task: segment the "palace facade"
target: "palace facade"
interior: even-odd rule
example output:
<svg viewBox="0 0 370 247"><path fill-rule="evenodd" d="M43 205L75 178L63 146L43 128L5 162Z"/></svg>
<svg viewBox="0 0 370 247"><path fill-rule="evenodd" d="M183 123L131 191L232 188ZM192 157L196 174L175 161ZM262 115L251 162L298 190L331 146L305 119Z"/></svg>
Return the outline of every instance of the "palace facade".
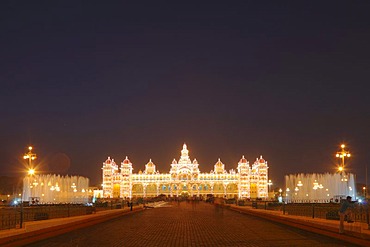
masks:
<svg viewBox="0 0 370 247"><path fill-rule="evenodd" d="M210 194L216 197L245 199L264 198L268 198L268 168L267 161L260 157L250 166L249 162L242 156L237 166L237 172L233 169L227 172L223 163L219 159L214 166L214 169L208 173L201 173L199 169L199 165L196 159L191 162L186 144L184 144L179 161L173 160L171 166L169 173L161 173L156 169L156 165L150 160L145 166L145 170L137 173L133 173L133 166L128 157L122 162L120 168L110 156L103 164L102 170L103 174L103 194L105 198L124 198L155 197L160 195L164 195L172 197L187 196L205 197Z"/></svg>

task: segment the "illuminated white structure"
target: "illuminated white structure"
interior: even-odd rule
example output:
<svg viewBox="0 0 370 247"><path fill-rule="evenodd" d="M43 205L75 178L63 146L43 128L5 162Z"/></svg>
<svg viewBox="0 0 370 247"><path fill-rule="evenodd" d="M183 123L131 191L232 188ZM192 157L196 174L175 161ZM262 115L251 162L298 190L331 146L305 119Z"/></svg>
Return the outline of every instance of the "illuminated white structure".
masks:
<svg viewBox="0 0 370 247"><path fill-rule="evenodd" d="M28 201L32 204L40 204L59 203L87 203L89 198L88 191L89 183L89 179L84 177L78 176L67 176L53 175L50 174L46 175L36 175L26 176L23 180L23 190L22 201Z"/></svg>
<svg viewBox="0 0 370 247"><path fill-rule="evenodd" d="M214 170L209 173L200 173L198 161L195 159L191 162L186 144L184 144L179 161L173 160L171 166L169 173L160 173L156 169L156 165L150 160L145 166L144 172L133 173L133 166L128 157L122 162L120 168L110 156L103 164L103 194L105 198L115 198L152 197L162 195L171 196L190 196L205 197L210 194L214 195L215 197L236 198L242 199L247 198L267 198L268 194L268 169L267 162L261 157L256 159L251 167L248 162L243 156L240 160L237 167L237 171L231 169L228 173L225 169L225 166L219 158L214 166Z"/></svg>
<svg viewBox="0 0 370 247"><path fill-rule="evenodd" d="M331 173L319 174L293 174L285 176L285 182L286 186L285 197L287 202L295 202L299 203L308 202L315 202L319 203L330 202L339 202L340 198L344 198L347 196L351 196L355 200L356 196L355 175L350 173L346 173L342 173L330 174Z"/></svg>

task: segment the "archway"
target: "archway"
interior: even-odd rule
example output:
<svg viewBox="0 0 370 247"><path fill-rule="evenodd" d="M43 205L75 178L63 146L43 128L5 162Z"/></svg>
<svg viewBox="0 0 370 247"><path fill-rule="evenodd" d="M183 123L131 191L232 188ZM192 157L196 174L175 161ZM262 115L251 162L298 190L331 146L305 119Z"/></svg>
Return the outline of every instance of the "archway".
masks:
<svg viewBox="0 0 370 247"><path fill-rule="evenodd" d="M143 185L141 184L134 184L132 187L132 196L135 197L143 197Z"/></svg>

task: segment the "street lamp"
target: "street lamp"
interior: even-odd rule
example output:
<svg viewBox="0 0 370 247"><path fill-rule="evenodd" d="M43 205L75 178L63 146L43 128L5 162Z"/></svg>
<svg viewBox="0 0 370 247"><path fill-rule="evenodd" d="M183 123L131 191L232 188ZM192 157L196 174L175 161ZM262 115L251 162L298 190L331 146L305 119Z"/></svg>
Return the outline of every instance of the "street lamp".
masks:
<svg viewBox="0 0 370 247"><path fill-rule="evenodd" d="M290 188L286 188L286 192L285 197L287 199L285 199L287 203L289 200L289 196Z"/></svg>
<svg viewBox="0 0 370 247"><path fill-rule="evenodd" d="M268 186L268 192L267 196L270 197L268 196L270 191L271 191L271 185L273 185L272 181L270 180L269 179L267 184Z"/></svg>
<svg viewBox="0 0 370 247"><path fill-rule="evenodd" d="M32 165L32 161L36 159L37 157L35 153L32 153L33 146L29 146L28 149L28 153L24 154L23 159L28 159L28 174L29 176L33 176L35 174L35 170ZM23 198L25 193L24 192L24 187L25 185L23 183L23 192L21 196L20 214L20 228L24 227L23 226Z"/></svg>
<svg viewBox="0 0 370 247"><path fill-rule="evenodd" d="M33 171L32 161L36 159L37 157L35 153L32 153L32 151L33 147L31 146L29 146L28 149L29 150L28 153L26 153L23 157L24 159L28 159L29 163L29 168L30 170L32 169Z"/></svg>
<svg viewBox="0 0 370 247"><path fill-rule="evenodd" d="M365 200L366 198L366 189L367 189L365 185L363 188L363 193Z"/></svg>
<svg viewBox="0 0 370 247"><path fill-rule="evenodd" d="M340 159L340 161L341 159L340 164L338 168L338 170L341 174L344 171L345 167L345 158L350 158L351 156L351 155L348 150L345 150L345 144L341 144L341 150L336 153L336 157Z"/></svg>
<svg viewBox="0 0 370 247"><path fill-rule="evenodd" d="M30 146L28 148L28 153L24 154L23 158L26 159L28 159L28 175L32 177L34 174L35 176L35 169L32 164L32 161L36 159L37 157L36 153L34 153L32 152L33 148L34 147ZM31 198L32 196L32 187L34 186L30 185L32 186L31 189Z"/></svg>
<svg viewBox="0 0 370 247"><path fill-rule="evenodd" d="M272 181L270 180L269 179L267 184L269 187L269 191L272 184L273 185Z"/></svg>

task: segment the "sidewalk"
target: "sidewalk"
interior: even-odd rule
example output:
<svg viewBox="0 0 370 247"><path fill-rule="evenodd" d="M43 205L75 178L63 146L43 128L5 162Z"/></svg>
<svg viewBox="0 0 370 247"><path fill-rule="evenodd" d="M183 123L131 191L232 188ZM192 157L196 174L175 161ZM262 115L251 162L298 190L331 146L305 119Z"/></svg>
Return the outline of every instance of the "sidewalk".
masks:
<svg viewBox="0 0 370 247"><path fill-rule="evenodd" d="M228 207L232 210L268 219L277 222L312 232L331 237L344 241L362 246L370 246L370 231L368 225L365 223L358 222L350 223L345 222L344 224L345 230L344 234L339 234L339 220L330 220L318 218L312 218L308 217L283 214L283 211L276 211L260 209L255 209L247 206L225 205L225 207Z"/></svg>
<svg viewBox="0 0 370 247"><path fill-rule="evenodd" d="M0 246L20 246L34 242L45 238L59 235L73 230L92 225L102 222L127 214L143 210L143 206L135 206L131 212L129 207L125 207L124 209L115 209L111 210L99 211L93 214L72 217L64 218L59 218L47 220L25 222L23 228L3 230L0 231Z"/></svg>
<svg viewBox="0 0 370 247"><path fill-rule="evenodd" d="M39 221L25 222L24 228L20 229L0 230L0 246L21 246L50 237L55 236L77 229L100 223L120 216L138 211L144 210L143 205L134 207L132 212L129 208L100 211L94 214L65 218L61 218ZM370 246L370 231L367 225L359 222L351 223L345 223L345 234L339 234L339 221L290 215L283 215L283 211L275 211L260 209L255 209L247 206L225 205L225 207L238 212L252 215L263 218L294 227L312 232L324 235L344 241L362 246ZM159 207L166 206L165 203L160 203L156 204L147 204L146 207Z"/></svg>

